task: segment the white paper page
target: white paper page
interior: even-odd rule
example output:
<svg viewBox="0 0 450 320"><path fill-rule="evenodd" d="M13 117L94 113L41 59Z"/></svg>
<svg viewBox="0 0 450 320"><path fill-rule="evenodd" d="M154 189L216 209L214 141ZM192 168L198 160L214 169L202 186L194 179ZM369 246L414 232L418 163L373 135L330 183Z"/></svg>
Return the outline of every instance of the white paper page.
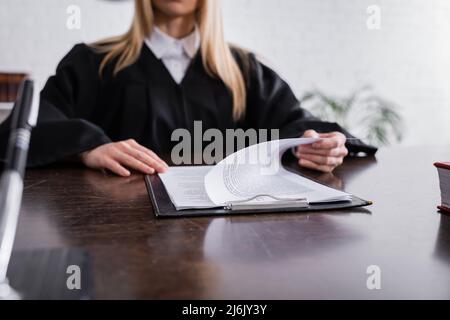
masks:
<svg viewBox="0 0 450 320"><path fill-rule="evenodd" d="M345 193L319 184L284 169L281 164L281 157L286 150L304 144L312 144L320 139L298 138L296 139L284 139L251 146L241 150L229 156L220 162L209 171L205 178L205 189L211 201L217 204L229 203L248 199L258 195L266 194L285 199L305 198L310 202L345 200L350 196ZM269 201L269 197L260 197L259 201Z"/></svg>
<svg viewBox="0 0 450 320"><path fill-rule="evenodd" d="M179 167L170 167L166 172L159 175L171 199L177 210L200 208L209 208L218 207L209 198L205 190L204 177L211 170L212 166L187 166L185 167L181 166Z"/></svg>

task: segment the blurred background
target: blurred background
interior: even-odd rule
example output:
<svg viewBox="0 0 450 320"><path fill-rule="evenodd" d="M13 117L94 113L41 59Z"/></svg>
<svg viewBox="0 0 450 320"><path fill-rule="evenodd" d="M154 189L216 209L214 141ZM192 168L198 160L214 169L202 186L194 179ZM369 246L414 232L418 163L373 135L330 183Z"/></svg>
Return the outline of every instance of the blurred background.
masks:
<svg viewBox="0 0 450 320"><path fill-rule="evenodd" d="M283 76L307 108L331 120L337 119L351 129L377 144L428 145L450 145L450 0L285 0L281 1L263 0L222 0L227 41L254 51ZM133 12L133 1L75 0L0 0L0 73L31 73L41 88L55 69L56 65L75 43L93 41L108 36L123 33L129 26ZM66 23L79 7L81 28L69 28ZM2 103L1 108L8 108L8 104ZM373 24L374 16L380 25Z"/></svg>

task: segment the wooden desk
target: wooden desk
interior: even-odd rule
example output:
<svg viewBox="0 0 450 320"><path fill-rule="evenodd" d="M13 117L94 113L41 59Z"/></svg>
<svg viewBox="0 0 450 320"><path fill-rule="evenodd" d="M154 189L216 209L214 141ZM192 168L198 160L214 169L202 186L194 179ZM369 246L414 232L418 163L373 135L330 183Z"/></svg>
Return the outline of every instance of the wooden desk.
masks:
<svg viewBox="0 0 450 320"><path fill-rule="evenodd" d="M129 178L119 178L81 168L28 170L23 205L15 249L24 249L77 246L86 249L93 257L93 273L96 298L148 298L241 299L364 298L450 298L450 217L437 213L436 206L439 201L438 177L432 162L450 160L450 148L395 148L381 151L376 159L349 159L334 175L312 175L364 198L374 200L374 205L365 209L307 214L286 214L213 218L190 218L171 220L159 220L154 217L142 176L136 175ZM381 290L368 290L366 286L368 265L378 265L381 269Z"/></svg>

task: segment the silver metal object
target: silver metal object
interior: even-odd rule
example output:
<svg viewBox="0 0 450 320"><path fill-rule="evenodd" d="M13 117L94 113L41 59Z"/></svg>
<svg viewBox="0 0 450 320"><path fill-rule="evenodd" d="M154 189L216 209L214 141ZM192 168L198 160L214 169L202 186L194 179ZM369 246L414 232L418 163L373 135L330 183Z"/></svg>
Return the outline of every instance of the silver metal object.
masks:
<svg viewBox="0 0 450 320"><path fill-rule="evenodd" d="M0 300L21 300L22 298L22 296L15 290L10 286L8 280L4 280L6 281L2 283L0 283Z"/></svg>
<svg viewBox="0 0 450 320"><path fill-rule="evenodd" d="M0 197L0 279L0 299L16 299L20 297L15 290L10 287L6 276L14 242L21 205L23 186L23 180L18 172L9 170L3 173L0 182L0 190L2 190Z"/></svg>
<svg viewBox="0 0 450 320"><path fill-rule="evenodd" d="M18 223L22 199L23 187L23 176L25 169L32 127L34 127L37 121L39 106L39 91L34 89L34 83L31 79L26 79L21 86L13 113L12 128L8 149L9 154L6 168L0 179L0 299L20 299L21 296L10 286L7 277L8 266L10 261Z"/></svg>

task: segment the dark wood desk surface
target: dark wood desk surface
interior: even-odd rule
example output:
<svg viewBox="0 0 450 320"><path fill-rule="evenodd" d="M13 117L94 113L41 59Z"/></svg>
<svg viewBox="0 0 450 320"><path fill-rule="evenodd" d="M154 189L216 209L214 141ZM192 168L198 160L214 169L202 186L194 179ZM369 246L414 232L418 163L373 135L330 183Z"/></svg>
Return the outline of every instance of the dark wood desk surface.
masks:
<svg viewBox="0 0 450 320"><path fill-rule="evenodd" d="M396 148L381 150L376 159L349 159L334 175L311 175L366 199L374 200L374 204L366 209L299 214L255 215L232 217L159 220L154 217L142 176L136 175L129 178L119 178L81 168L29 170L27 174L23 206L15 245L16 249L64 247L80 247L86 249L93 258L95 298L159 298L242 299L361 298L450 298L450 217L437 213L436 206L439 201L438 177L432 162L450 159L450 148ZM368 265L378 265L381 269L381 290L368 290L366 286Z"/></svg>

